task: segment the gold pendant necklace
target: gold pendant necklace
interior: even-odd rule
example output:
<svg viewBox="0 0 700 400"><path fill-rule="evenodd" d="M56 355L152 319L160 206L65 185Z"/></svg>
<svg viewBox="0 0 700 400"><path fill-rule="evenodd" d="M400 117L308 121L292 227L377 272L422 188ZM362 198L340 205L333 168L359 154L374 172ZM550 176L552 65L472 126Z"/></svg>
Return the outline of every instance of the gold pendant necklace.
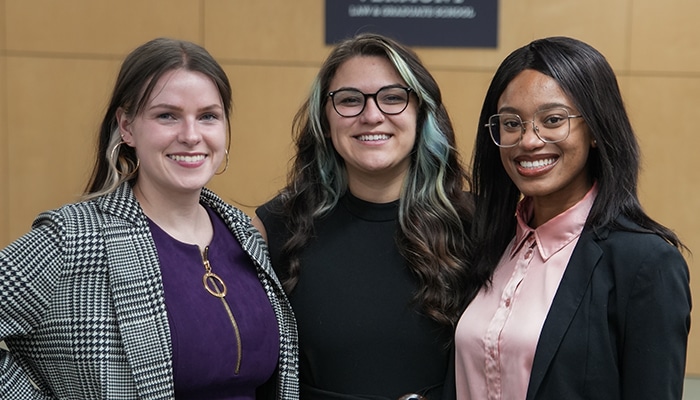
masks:
<svg viewBox="0 0 700 400"><path fill-rule="evenodd" d="M213 273L211 267L208 257L209 248L207 245L202 252L202 258L205 270L202 280L205 288L212 296L219 298L222 302L232 324L236 338L237 348L237 360L235 370L235 374L238 375L240 370L242 355L242 345L240 333L238 325L230 308L225 298L227 292L227 288L224 282L217 274Z"/></svg>

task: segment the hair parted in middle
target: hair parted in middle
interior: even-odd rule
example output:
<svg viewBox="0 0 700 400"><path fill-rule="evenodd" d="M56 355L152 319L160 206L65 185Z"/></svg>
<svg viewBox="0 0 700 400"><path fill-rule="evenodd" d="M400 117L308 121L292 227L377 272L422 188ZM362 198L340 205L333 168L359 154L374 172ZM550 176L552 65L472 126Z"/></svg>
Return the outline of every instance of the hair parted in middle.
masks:
<svg viewBox="0 0 700 400"><path fill-rule="evenodd" d="M615 73L603 55L587 43L568 37L549 37L535 40L515 50L505 58L497 70L486 93L480 116L472 163L473 191L476 201L472 238L475 247L480 249L472 263L476 280L488 285L490 277L502 254L515 233L516 227L515 211L522 194L506 172L502 164L499 148L492 142L487 126L489 116L498 113L499 99L512 80L525 70L537 71L555 80L562 90L571 100L576 109L583 117L597 146L589 153L587 169L590 178L598 183L598 193L586 222L586 227L594 229L615 225L616 216L623 215L648 230L656 233L678 248L685 248L673 232L650 218L642 209L637 193L637 188L640 166L640 149L623 101Z"/></svg>
<svg viewBox="0 0 700 400"><path fill-rule="evenodd" d="M328 134L330 128L325 108L329 97L329 85L339 67L351 58L373 56L386 57L414 93L417 100L416 142L412 151L410 167L400 195L399 218L400 230L397 235L397 245L414 273L420 280L419 290L415 297L424 312L437 321L449 325L456 323L462 311L467 269L468 236L471 220L471 200L465 193L468 187L469 179L461 163L456 147L453 126L444 105L438 84L414 52L396 41L378 34L365 33L343 41L335 46L325 61L312 85L310 95L294 117L293 130L296 153L286 186L281 192L283 212L292 235L282 250L282 256L290 265L290 275L284 284L288 291L294 288L300 272L298 255L313 233L313 220L332 210L348 187L347 172L343 160L333 146Z"/></svg>

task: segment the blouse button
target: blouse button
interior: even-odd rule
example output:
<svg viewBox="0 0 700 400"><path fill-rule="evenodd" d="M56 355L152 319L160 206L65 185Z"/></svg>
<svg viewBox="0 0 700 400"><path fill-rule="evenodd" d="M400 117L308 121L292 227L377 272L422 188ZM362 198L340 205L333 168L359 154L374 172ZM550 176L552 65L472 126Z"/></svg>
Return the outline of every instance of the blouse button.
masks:
<svg viewBox="0 0 700 400"><path fill-rule="evenodd" d="M510 307L511 303L511 299L509 298L505 300L505 305L506 307Z"/></svg>

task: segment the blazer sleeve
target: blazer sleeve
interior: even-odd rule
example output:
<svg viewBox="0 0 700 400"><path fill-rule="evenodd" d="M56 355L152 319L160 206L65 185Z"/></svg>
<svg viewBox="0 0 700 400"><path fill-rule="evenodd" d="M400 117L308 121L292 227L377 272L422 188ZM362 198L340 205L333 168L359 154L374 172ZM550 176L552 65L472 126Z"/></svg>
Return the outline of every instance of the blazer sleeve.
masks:
<svg viewBox="0 0 700 400"><path fill-rule="evenodd" d="M681 398L686 360L687 341L690 325L691 296L690 292L688 267L682 255L676 248L658 239L649 246L639 248L647 250L641 266L631 284L625 316L624 344L621 355L621 381L623 398L627 400L652 399L657 400Z"/></svg>
<svg viewBox="0 0 700 400"><path fill-rule="evenodd" d="M7 340L10 350L0 349L0 399L47 399L51 396L34 387L30 382L30 376L23 370L21 360L12 351L11 338L28 337L42 322L43 315L49 307L56 282L59 278L62 260L61 233L55 224L43 224L41 216L36 222L32 230L0 251L0 340Z"/></svg>

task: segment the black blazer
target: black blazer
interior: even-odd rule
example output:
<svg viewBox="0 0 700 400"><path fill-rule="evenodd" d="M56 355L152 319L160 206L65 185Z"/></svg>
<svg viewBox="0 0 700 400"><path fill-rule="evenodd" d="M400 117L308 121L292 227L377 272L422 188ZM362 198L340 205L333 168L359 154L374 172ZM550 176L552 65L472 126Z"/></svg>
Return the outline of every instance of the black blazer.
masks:
<svg viewBox="0 0 700 400"><path fill-rule="evenodd" d="M681 399L686 359L687 338L690 326L691 300L688 267L680 252L657 235L644 232L642 228L620 217L617 222L625 229L607 229L596 232L584 229L570 260L543 326L535 354L526 400L626 399L648 400Z"/></svg>

